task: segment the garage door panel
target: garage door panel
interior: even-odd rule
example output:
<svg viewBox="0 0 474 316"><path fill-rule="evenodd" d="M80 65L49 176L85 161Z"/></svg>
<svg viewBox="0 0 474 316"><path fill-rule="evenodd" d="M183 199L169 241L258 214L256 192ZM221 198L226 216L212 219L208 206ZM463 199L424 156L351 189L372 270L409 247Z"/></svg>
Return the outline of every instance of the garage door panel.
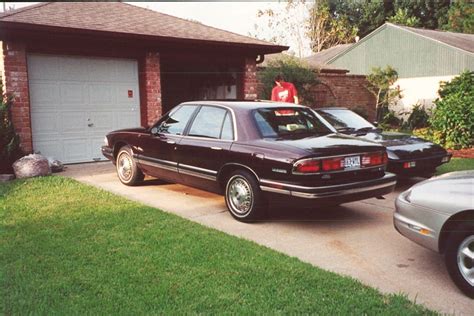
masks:
<svg viewBox="0 0 474 316"><path fill-rule="evenodd" d="M127 61L129 62L118 63L117 62L115 66L116 68L116 74L120 81L123 82L135 83L138 79L138 73L137 68L135 62L131 61Z"/></svg>
<svg viewBox="0 0 474 316"><path fill-rule="evenodd" d="M136 60L36 55L28 55L28 69L30 78L31 114L33 133L33 150L39 151L48 156L52 156L66 163L90 161L96 158L102 158L100 150L105 134L116 129L140 126L140 117L138 83L138 66ZM129 98L129 90L133 91Z"/></svg>
<svg viewBox="0 0 474 316"><path fill-rule="evenodd" d="M62 141L60 140L56 141L49 140L45 141L37 141L36 143L39 148L41 148L40 153L48 157L59 157L61 156L63 152L62 145Z"/></svg>
<svg viewBox="0 0 474 316"><path fill-rule="evenodd" d="M46 107L50 107L54 105L55 106L60 104L60 96L59 87L57 82L44 82L38 81L38 82L30 80L30 98L35 101L35 109Z"/></svg>
<svg viewBox="0 0 474 316"><path fill-rule="evenodd" d="M95 160L106 160L106 158L102 155L101 150L101 146L105 145L104 144L104 137L93 137L95 138L91 138L91 151L92 159Z"/></svg>
<svg viewBox="0 0 474 316"><path fill-rule="evenodd" d="M69 162L77 162L83 160L85 156L90 157L89 143L89 139L64 139L63 141L64 155L64 159Z"/></svg>
<svg viewBox="0 0 474 316"><path fill-rule="evenodd" d="M91 85L89 87L89 98L91 105L100 105L100 107L108 107L115 106L114 97L116 89L113 85L109 84L103 84L97 83L99 84Z"/></svg>
<svg viewBox="0 0 474 316"><path fill-rule="evenodd" d="M87 59L83 58L71 58L63 57L59 59L60 63L60 67L58 75L58 79L62 81L80 81L85 82L89 81L89 77L90 67L88 67L88 63Z"/></svg>
<svg viewBox="0 0 474 316"><path fill-rule="evenodd" d="M34 114L35 118L32 122L32 133L34 138L41 138L50 135L50 138L58 133L58 123L57 125L58 117L57 113L54 109L53 111L46 111L35 113L31 113Z"/></svg>
<svg viewBox="0 0 474 316"><path fill-rule="evenodd" d="M57 80L60 67L59 58L51 56L36 56L28 56L28 76L30 81L39 80L45 81L46 80Z"/></svg>
<svg viewBox="0 0 474 316"><path fill-rule="evenodd" d="M87 106L88 102L87 101L87 94L84 88L84 83L60 83L60 92L61 104L62 110L73 109L78 105L82 105Z"/></svg>

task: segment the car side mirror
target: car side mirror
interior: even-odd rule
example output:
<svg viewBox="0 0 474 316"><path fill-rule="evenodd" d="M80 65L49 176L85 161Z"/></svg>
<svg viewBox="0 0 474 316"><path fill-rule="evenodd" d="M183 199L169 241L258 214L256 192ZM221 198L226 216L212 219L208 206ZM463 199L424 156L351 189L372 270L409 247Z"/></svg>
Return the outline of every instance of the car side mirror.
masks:
<svg viewBox="0 0 474 316"><path fill-rule="evenodd" d="M158 128L157 127L153 127L151 130L151 134L153 135L157 135L158 133Z"/></svg>
<svg viewBox="0 0 474 316"><path fill-rule="evenodd" d="M379 123L378 121L374 121L373 124L375 127L378 127Z"/></svg>

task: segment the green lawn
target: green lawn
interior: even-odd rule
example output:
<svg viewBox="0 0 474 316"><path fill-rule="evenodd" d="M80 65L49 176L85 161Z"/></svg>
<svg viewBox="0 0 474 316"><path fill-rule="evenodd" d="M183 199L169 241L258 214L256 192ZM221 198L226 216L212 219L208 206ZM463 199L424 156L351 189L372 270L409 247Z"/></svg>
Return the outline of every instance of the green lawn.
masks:
<svg viewBox="0 0 474 316"><path fill-rule="evenodd" d="M437 168L437 170L436 174L441 174L450 172L454 171L469 170L474 170L474 159L470 158L452 158L450 162L441 166Z"/></svg>
<svg viewBox="0 0 474 316"><path fill-rule="evenodd" d="M27 180L20 180L0 185L0 306L2 314L124 314L128 315L149 313L170 314L200 313L277 314L312 313L337 315L342 314L376 314L399 315L434 313L414 304L401 295L385 295L354 280L321 270L295 259L248 241L237 238L163 212L62 177L46 177Z"/></svg>

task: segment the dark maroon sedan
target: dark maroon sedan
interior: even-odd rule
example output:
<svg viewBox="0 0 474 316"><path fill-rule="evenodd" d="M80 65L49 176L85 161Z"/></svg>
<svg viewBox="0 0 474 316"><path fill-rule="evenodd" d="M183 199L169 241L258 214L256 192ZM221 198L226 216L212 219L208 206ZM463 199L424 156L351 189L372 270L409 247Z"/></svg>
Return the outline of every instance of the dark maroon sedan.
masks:
<svg viewBox="0 0 474 316"><path fill-rule="evenodd" d="M312 110L306 107L284 103L260 102L241 102L198 101L182 103L163 116L152 128L139 128L115 131L106 135L106 145L102 147L103 154L115 163L120 181L127 185L134 185L143 180L144 174L170 181L224 194L227 207L234 218L243 221L256 220L264 215L270 197L282 197L295 201L314 200L314 206L325 204L336 204L384 195L392 191L396 182L395 175L385 172L387 156L384 146L352 137L333 133Z"/></svg>

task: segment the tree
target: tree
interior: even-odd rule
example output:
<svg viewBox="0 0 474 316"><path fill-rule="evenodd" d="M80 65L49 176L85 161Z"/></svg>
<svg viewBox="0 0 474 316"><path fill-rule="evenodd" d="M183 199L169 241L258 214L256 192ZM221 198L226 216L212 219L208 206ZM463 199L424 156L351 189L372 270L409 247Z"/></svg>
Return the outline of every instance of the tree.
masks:
<svg viewBox="0 0 474 316"><path fill-rule="evenodd" d="M282 56L281 58L269 61L267 67L263 70L258 72L258 79L263 84L262 99L270 99L272 89L275 85L274 80L277 75L282 75L285 81L293 83L297 89L300 101L301 104L312 105L314 102L314 96L311 89L315 84L319 82L315 73L315 72L297 58L290 56Z"/></svg>
<svg viewBox="0 0 474 316"><path fill-rule="evenodd" d="M396 102L402 97L399 87L393 87L394 83L398 80L398 74L396 70L390 66L387 66L383 69L379 67L372 68L372 72L367 77L369 84L368 89L376 98L376 120L381 121L383 117L383 109L388 109L390 105L394 104Z"/></svg>
<svg viewBox="0 0 474 316"><path fill-rule="evenodd" d="M11 167L14 161L22 156L22 152L19 145L20 141L19 136L15 133L11 118L11 114L10 110L12 105L12 98L3 93L3 85L0 80L0 90L1 94L0 107L0 159L1 163L0 166L0 173L11 173L12 169Z"/></svg>
<svg viewBox="0 0 474 316"><path fill-rule="evenodd" d="M450 8L448 12L448 18L447 22L443 27L444 30L463 33L474 34L474 4L468 0L458 0L453 3Z"/></svg>
<svg viewBox="0 0 474 316"><path fill-rule="evenodd" d="M336 45L354 42L358 30L357 27L351 25L346 15L341 15L337 17L331 15L328 3L324 1L316 1L313 5L310 10L308 28L308 35L311 42L311 47L314 52L318 52Z"/></svg>
<svg viewBox="0 0 474 316"><path fill-rule="evenodd" d="M420 20L416 17L410 16L408 14L408 10L399 8L394 16L390 17L387 21L395 24L402 25L403 25L411 27L415 27L419 25L420 24Z"/></svg>
<svg viewBox="0 0 474 316"><path fill-rule="evenodd" d="M257 16L263 20L263 23L254 25L255 32L248 35L282 45L291 46L292 52L301 58L311 52L307 32L308 13L311 5L303 0L298 1L288 1L283 9L279 10L268 9L258 10ZM290 44L295 43L295 45Z"/></svg>

